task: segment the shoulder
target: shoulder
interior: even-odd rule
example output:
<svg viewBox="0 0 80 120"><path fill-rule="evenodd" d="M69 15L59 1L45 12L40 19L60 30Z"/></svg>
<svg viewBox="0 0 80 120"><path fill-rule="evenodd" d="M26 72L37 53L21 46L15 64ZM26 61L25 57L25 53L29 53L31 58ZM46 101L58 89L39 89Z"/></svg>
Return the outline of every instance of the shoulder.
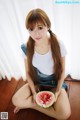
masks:
<svg viewBox="0 0 80 120"><path fill-rule="evenodd" d="M66 56L67 52L66 46L65 45L63 41L59 40L58 39L59 44L62 57Z"/></svg>
<svg viewBox="0 0 80 120"><path fill-rule="evenodd" d="M64 42L62 40L58 40L59 44L60 45L64 45Z"/></svg>

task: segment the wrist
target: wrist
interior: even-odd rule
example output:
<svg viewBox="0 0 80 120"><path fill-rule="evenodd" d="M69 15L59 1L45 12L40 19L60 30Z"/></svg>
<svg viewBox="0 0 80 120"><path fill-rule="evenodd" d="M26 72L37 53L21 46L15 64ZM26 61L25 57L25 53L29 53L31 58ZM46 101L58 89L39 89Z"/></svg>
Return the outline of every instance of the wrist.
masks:
<svg viewBox="0 0 80 120"><path fill-rule="evenodd" d="M32 92L33 95L37 94L36 93L36 91Z"/></svg>
<svg viewBox="0 0 80 120"><path fill-rule="evenodd" d="M61 91L61 89L56 89L56 93L60 93Z"/></svg>
<svg viewBox="0 0 80 120"><path fill-rule="evenodd" d="M62 90L56 90L55 95L58 97L61 91Z"/></svg>

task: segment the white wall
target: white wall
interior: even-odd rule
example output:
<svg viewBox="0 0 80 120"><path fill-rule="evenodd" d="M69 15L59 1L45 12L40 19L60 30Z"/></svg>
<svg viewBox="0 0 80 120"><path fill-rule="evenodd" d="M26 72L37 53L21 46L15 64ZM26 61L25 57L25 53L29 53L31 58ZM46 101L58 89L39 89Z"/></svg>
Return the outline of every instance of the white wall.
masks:
<svg viewBox="0 0 80 120"><path fill-rule="evenodd" d="M73 17L72 22L72 31L71 38L72 36L71 43L71 73L74 78L78 78L80 81L80 4L76 5L73 5L72 10L72 19Z"/></svg>
<svg viewBox="0 0 80 120"><path fill-rule="evenodd" d="M69 74L71 74L72 77L76 79L79 79L80 81L80 56L79 52L80 40L79 41L80 37L80 12L79 14L80 10L80 6L79 4L75 5L71 4L53 4L53 10L54 18L55 32L58 36L60 40L61 39L63 41L67 49L68 53L66 57L66 75Z"/></svg>
<svg viewBox="0 0 80 120"><path fill-rule="evenodd" d="M68 55L67 53L66 62L66 75L69 74L71 74L73 78L78 79L80 80L80 56L79 52L80 40L80 4L57 4L53 1L55 0L17 0L0 0L0 42L0 80L2 75L4 78L5 74L10 77L8 78L10 79L12 75L17 76L18 79L20 75L24 75L22 76L25 77L24 67L23 63L23 59L21 57L20 45L26 42L28 37L28 33L25 27L25 20L26 16L30 10L34 8L38 8L38 7L42 9L47 13L51 20L52 24L52 29L58 37L60 39L63 41L67 49ZM3 58L7 57L6 58L6 59ZM5 46L6 44L6 48ZM8 49L9 47L9 51ZM13 51L13 55L12 53ZM22 69L23 67L23 71Z"/></svg>

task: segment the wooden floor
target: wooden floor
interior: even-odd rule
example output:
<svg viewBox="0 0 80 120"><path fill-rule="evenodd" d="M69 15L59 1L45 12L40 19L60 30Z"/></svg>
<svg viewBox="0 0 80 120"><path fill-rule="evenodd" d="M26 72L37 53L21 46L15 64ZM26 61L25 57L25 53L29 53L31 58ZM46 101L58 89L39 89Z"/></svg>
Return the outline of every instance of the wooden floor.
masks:
<svg viewBox="0 0 80 120"><path fill-rule="evenodd" d="M1 80L0 83L0 112L8 112L8 120L54 120L56 119L47 116L35 110L29 109L20 110L17 114L15 114L13 113L14 107L11 100L14 93L24 84L26 83L21 80L17 81L13 79L10 81L9 81L5 79L6 80ZM69 119L67 120L80 120L80 82L72 81L66 81L66 82L69 86L68 96L70 101L72 113ZM66 103L65 104L66 106Z"/></svg>

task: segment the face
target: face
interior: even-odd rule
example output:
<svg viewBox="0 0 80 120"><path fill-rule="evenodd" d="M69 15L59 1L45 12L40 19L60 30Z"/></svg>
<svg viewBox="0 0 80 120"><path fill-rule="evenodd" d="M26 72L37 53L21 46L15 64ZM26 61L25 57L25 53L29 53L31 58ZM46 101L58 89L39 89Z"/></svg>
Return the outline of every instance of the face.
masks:
<svg viewBox="0 0 80 120"><path fill-rule="evenodd" d="M33 40L37 43L41 43L45 40L47 39L47 33L48 29L47 26L45 26L42 24L39 23L35 25L34 29L28 29L30 35Z"/></svg>

